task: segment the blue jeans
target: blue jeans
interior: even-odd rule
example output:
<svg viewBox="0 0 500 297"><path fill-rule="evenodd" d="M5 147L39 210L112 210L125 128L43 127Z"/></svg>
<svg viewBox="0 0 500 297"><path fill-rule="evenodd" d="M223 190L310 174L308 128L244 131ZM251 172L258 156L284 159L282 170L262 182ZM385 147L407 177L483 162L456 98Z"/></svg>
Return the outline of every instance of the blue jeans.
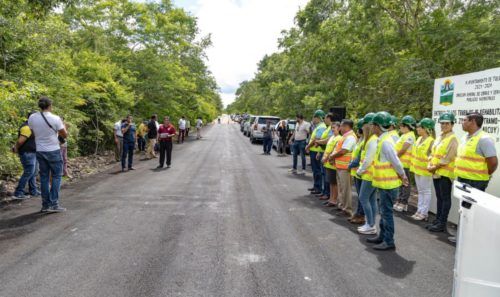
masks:
<svg viewBox="0 0 500 297"><path fill-rule="evenodd" d="M354 182L354 183L358 197L358 201L357 208L355 215L364 216L365 216L365 213L362 205L360 199L360 194L362 182L362 179L360 179L356 177L353 178Z"/></svg>
<svg viewBox="0 0 500 297"><path fill-rule="evenodd" d="M39 166L41 188L42 204L42 208L57 207L59 204L59 193L61 184L63 169L63 162L60 150L48 152L37 152L36 156ZM52 178L52 183L49 187L51 176Z"/></svg>
<svg viewBox="0 0 500 297"><path fill-rule="evenodd" d="M362 180L360 189L359 200L365 213L366 221L371 227L375 226L375 222L377 210L376 192L376 188L373 187L371 181Z"/></svg>
<svg viewBox="0 0 500 297"><path fill-rule="evenodd" d="M321 162L321 170L323 186L323 195L326 196L330 197L330 184L326 176L326 169ZM322 158L323 156L323 153L321 153L320 161Z"/></svg>
<svg viewBox="0 0 500 297"><path fill-rule="evenodd" d="M272 148L272 138L263 138L263 149L264 153L270 153Z"/></svg>
<svg viewBox="0 0 500 297"><path fill-rule="evenodd" d="M38 191L36 185L36 169L37 165L36 154L35 152L25 152L19 154L20 161L23 167L23 173L20 179L17 187L14 194L16 196L21 196L25 194L24 190L27 182L29 186L29 193L32 195L37 195Z"/></svg>
<svg viewBox="0 0 500 297"><path fill-rule="evenodd" d="M321 159L322 153L311 151L310 153L310 157L313 175L313 186L316 191L321 191L322 193L323 187L323 178L321 170L322 164L321 166L321 161L315 158L319 155Z"/></svg>
<svg viewBox="0 0 500 297"><path fill-rule="evenodd" d="M298 154L302 155L301 156L302 164L302 169L305 170L306 168L306 159L305 152L306 142L305 140L302 140L298 141L294 141L292 145L293 149L293 169L297 169L298 158Z"/></svg>
<svg viewBox="0 0 500 297"><path fill-rule="evenodd" d="M131 168L133 163L133 156L135 147L135 143L131 142L124 141L123 144L123 149L121 161L123 170L125 167L126 169L126 162L128 156L128 168Z"/></svg>
<svg viewBox="0 0 500 297"><path fill-rule="evenodd" d="M394 245L394 234L395 230L394 223L393 210L393 206L398 196L399 192L399 188L388 190L378 189L380 196L380 211L381 217L379 225L380 230L379 237L381 239L388 245Z"/></svg>

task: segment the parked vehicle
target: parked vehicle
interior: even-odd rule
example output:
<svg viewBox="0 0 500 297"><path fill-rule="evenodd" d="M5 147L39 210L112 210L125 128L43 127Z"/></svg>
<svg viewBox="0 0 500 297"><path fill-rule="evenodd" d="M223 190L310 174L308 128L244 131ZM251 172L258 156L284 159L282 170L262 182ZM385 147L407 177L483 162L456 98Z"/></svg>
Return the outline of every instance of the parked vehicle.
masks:
<svg viewBox="0 0 500 297"><path fill-rule="evenodd" d="M285 151L287 154L291 154L291 148L288 142L293 133L295 129L296 124L296 120L290 119L286 119L288 120L285 120L288 127L288 130L287 141L285 144ZM276 151L278 148L278 143L279 139L277 137L273 139L273 147ZM278 122L275 126L275 130L277 130L280 122Z"/></svg>
<svg viewBox="0 0 500 297"><path fill-rule="evenodd" d="M271 123L271 127L273 127L280 121L280 117L268 116L256 116L250 127L250 139L251 143L255 143L257 141L261 141L263 138L263 129L266 125L269 120Z"/></svg>
<svg viewBox="0 0 500 297"><path fill-rule="evenodd" d="M243 132L245 136L250 137L250 129L251 125L254 121L255 120L255 116L250 116L246 122L244 123Z"/></svg>
<svg viewBox="0 0 500 297"><path fill-rule="evenodd" d="M500 296L500 237L498 233L500 229L500 198L494 196L458 182L454 182L454 197L458 199L460 204L460 216L459 227L457 237L457 244L455 260L453 297L489 297Z"/></svg>

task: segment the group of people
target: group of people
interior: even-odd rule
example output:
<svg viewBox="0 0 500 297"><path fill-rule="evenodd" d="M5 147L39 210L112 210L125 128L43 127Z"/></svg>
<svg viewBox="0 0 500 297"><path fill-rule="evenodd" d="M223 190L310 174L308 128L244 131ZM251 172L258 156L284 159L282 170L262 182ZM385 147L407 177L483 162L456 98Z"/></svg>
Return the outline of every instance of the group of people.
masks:
<svg viewBox="0 0 500 297"><path fill-rule="evenodd" d="M182 116L178 123L178 131L171 122L168 116L164 117L161 125L158 121L158 117L155 113L148 121L143 121L137 128L133 122L133 118L130 114L124 119L115 123L114 128L115 158L117 162L121 162L122 172L129 170L136 170L133 166L133 157L136 144L139 151L144 153L147 159L159 158L160 163L158 168L163 168L166 162L167 169L171 167L172 151L172 147L173 138L177 135L177 143L180 144L189 136L191 125L189 120ZM197 118L196 125L197 139L201 139L201 129L203 126L202 118Z"/></svg>
<svg viewBox="0 0 500 297"><path fill-rule="evenodd" d="M411 189L411 180L415 181L418 194L418 207L412 218L418 221L427 221L432 196L433 186L437 199L436 219L425 226L430 232L445 232L451 205L452 187L454 179L485 192L491 177L498 165L497 155L493 138L482 130L483 116L478 113L468 113L462 123L462 128L467 134L459 140L453 130L456 120L455 114L448 112L442 113L438 120L441 130L440 135L435 136L435 121L429 118L423 118L418 122L411 116L407 115L399 119L386 112L368 113L355 124L351 119L345 119L340 122L334 121L334 115L318 110L314 113L312 124L305 121L303 115L298 114L296 127L290 140L293 156L293 167L290 172L296 174L302 174L306 168L306 152L309 153L313 175L313 184L309 192L324 201L324 206L333 208L346 216L351 223L362 225L356 230L361 234L371 234L377 236L365 239L377 250L395 250L393 211L407 212ZM358 196L357 208L353 210L352 195L352 186L353 182ZM377 229L376 222L377 208L380 214L380 221ZM297 170L299 154L302 160L301 169Z"/></svg>

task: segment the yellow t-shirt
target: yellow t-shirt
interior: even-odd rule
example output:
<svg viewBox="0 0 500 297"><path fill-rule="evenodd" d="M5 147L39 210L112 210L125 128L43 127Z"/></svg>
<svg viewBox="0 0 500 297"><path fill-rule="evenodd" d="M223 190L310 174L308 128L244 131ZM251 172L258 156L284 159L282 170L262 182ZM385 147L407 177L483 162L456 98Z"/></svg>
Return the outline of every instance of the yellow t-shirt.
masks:
<svg viewBox="0 0 500 297"><path fill-rule="evenodd" d="M25 136L23 137L29 138L32 134L32 132L28 125L24 126L20 129L20 135Z"/></svg>

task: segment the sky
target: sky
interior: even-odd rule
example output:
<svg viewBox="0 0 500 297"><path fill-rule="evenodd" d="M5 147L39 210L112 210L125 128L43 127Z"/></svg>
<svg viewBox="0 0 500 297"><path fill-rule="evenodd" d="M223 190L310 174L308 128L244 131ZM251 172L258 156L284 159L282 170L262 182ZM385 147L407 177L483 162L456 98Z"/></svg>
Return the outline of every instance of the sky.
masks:
<svg viewBox="0 0 500 297"><path fill-rule="evenodd" d="M253 79L257 68L257 64L265 54L270 54L277 51L278 39L281 35L282 30L287 30L293 26L296 13L307 4L308 0L173 0L176 6L184 8L197 18L201 36L211 34L212 46L207 49L208 67L215 77L221 91L221 96L225 106L234 100L234 94L241 81Z"/></svg>

